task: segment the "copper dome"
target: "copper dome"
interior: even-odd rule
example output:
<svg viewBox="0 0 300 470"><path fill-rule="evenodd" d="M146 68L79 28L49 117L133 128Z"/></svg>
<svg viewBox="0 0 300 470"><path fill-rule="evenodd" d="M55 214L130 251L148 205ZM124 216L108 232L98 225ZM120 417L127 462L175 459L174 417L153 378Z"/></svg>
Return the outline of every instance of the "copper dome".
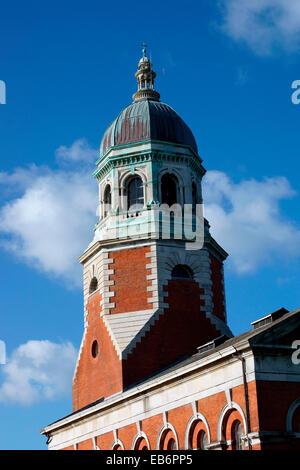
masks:
<svg viewBox="0 0 300 470"><path fill-rule="evenodd" d="M100 153L102 157L111 147L124 145L141 141L150 140L148 139L178 144L190 147L197 154L197 147L195 139L190 129L176 112L167 104L149 99L144 99L134 102L124 109L107 129L101 142Z"/></svg>

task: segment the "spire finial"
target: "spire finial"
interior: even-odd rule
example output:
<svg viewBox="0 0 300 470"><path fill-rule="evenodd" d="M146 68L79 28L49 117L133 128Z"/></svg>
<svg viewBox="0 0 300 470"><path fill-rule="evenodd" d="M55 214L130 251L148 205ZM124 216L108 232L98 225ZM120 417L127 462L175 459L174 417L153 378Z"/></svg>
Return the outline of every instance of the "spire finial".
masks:
<svg viewBox="0 0 300 470"><path fill-rule="evenodd" d="M146 57L146 52L147 44L144 42L141 44L142 48L143 57Z"/></svg>
<svg viewBox="0 0 300 470"><path fill-rule="evenodd" d="M138 83L138 90L133 96L134 101L147 100L159 101L160 96L159 93L154 90L154 80L156 76L155 72L152 69L152 65L151 61L146 56L146 51L147 45L144 41L141 45L143 55L138 64L138 69L135 75Z"/></svg>

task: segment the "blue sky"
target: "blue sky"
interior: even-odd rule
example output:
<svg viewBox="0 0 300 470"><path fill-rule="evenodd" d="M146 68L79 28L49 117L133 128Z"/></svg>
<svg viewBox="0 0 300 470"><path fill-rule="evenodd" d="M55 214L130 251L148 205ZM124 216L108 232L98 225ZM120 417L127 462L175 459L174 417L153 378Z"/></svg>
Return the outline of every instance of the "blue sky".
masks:
<svg viewBox="0 0 300 470"><path fill-rule="evenodd" d="M1 301L0 337L6 344L8 365L0 365L0 449L45 449L45 439L38 434L39 429L71 411L71 381L75 358L83 330L83 301L81 287L81 268L76 260L91 240L96 216L97 189L92 173L103 133L122 108L130 104L136 85L134 76L141 53L140 42L147 41L157 75L156 86L162 100L172 106L193 130L207 174L204 182L205 208L214 236L230 254L225 268L228 321L234 333L238 334L248 329L251 321L282 306L290 310L300 306L299 289L300 226L299 141L300 106L292 103L292 81L299 79L300 9L298 0L238 0L166 2L113 2L79 1L25 2L13 1L1 6L0 23L1 62L0 79L6 83L6 105L0 105L0 180L1 194L0 221Z"/></svg>

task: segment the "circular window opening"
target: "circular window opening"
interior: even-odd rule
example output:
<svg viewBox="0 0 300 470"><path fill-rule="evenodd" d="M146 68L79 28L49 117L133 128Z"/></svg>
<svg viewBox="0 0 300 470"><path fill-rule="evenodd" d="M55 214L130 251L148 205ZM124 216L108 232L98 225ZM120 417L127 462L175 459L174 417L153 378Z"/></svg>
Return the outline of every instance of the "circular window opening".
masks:
<svg viewBox="0 0 300 470"><path fill-rule="evenodd" d="M91 354L92 352L92 357L96 358L98 354L99 350L98 346L98 342L96 340L92 343Z"/></svg>

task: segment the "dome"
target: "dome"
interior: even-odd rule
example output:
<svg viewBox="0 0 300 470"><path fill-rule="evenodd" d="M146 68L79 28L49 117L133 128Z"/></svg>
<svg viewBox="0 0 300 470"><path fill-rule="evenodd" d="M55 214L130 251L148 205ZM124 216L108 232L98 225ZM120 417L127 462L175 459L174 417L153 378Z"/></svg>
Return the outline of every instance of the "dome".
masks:
<svg viewBox="0 0 300 470"><path fill-rule="evenodd" d="M101 142L100 155L104 155L111 147L118 146L151 139L153 140L166 142L188 146L197 154L197 147L195 139L190 129L176 112L168 105L157 100L153 100L146 98L135 101L124 109L113 122L106 131Z"/></svg>
<svg viewBox="0 0 300 470"><path fill-rule="evenodd" d="M157 74L153 71L151 62L146 56L146 44L143 43L143 55L138 64L138 69L135 75L138 85L138 90L133 96L134 102L125 108L117 117L105 132L101 143L100 152L100 156L103 156L110 148L147 140L152 140L184 145L189 147L197 154L197 146L193 135L191 131L178 114L168 105L159 101L160 95L154 88L154 80Z"/></svg>

